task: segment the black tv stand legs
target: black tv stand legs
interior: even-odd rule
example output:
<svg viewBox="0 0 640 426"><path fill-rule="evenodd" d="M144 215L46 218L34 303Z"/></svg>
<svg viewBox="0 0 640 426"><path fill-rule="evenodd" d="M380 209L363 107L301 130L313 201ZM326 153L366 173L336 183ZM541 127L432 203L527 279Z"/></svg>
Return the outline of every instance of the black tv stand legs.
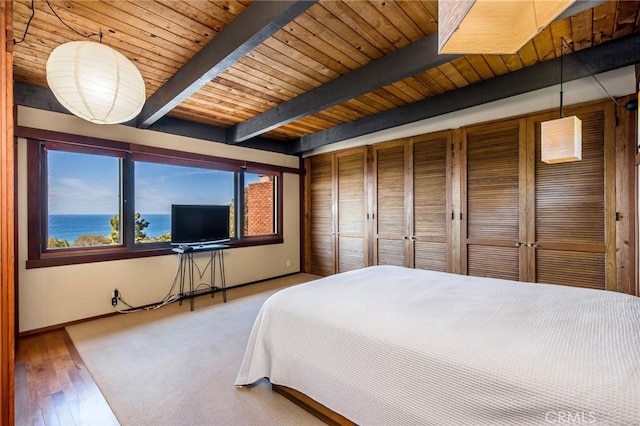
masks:
<svg viewBox="0 0 640 426"><path fill-rule="evenodd" d="M196 290L194 287L194 282L196 278L194 267L198 269L198 277L201 279L206 272L207 267L210 269L210 290L212 299L216 291L222 291L223 300L226 304L226 289L224 263L224 249L228 247L225 245L206 245L202 246L190 247L187 249L181 246L171 250L179 255L179 268L178 273L180 282L179 299L179 304L182 305L182 300L189 297L190 303L190 310L194 311L194 298L196 294ZM199 252L209 252L210 256L209 261L201 272L194 259L194 254ZM216 286L217 270L220 269L220 285ZM189 288L185 292L185 279L188 283Z"/></svg>

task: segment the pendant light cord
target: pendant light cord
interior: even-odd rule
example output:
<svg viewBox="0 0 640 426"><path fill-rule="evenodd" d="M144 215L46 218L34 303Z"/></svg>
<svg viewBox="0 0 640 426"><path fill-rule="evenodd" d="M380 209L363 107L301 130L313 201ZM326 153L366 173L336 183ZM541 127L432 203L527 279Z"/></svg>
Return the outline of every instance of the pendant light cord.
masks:
<svg viewBox="0 0 640 426"><path fill-rule="evenodd" d="M596 76L592 69L576 55L575 56L579 62L586 68L590 75L596 82L602 90L614 103L616 107L620 107L620 105L608 91ZM562 96L563 74L563 69L564 47L565 45L570 49L572 53L576 53L572 45L568 43L564 37L561 37L561 80L560 84L561 90L561 109L560 113L562 118Z"/></svg>
<svg viewBox="0 0 640 426"><path fill-rule="evenodd" d="M564 43L566 43L566 41L562 36L561 38L562 42L561 45L560 70L560 118L564 118L563 111L563 91L564 69Z"/></svg>
<svg viewBox="0 0 640 426"><path fill-rule="evenodd" d="M31 15L27 23L25 30L21 39L19 40L13 40L13 44L16 45L21 43L24 42L28 31L32 20L35 14L34 0L32 0L31 3Z"/></svg>
<svg viewBox="0 0 640 426"><path fill-rule="evenodd" d="M57 13L48 0L44 0L49 7L52 12L58 19L61 23L74 32L79 35L86 38L90 38L95 36L99 36L100 43L102 43L103 34L101 30L97 33L84 34L67 24ZM31 0L31 15L28 21L23 35L20 40L14 40L13 43L15 45L19 44L25 41L32 20L35 14L34 0Z"/></svg>
<svg viewBox="0 0 640 426"><path fill-rule="evenodd" d="M45 1L54 15L59 19L61 23L65 25L65 26L79 35L88 38L95 36L100 36L100 40L101 38L101 32L99 33L92 33L88 35L82 33L72 27L62 20L62 19L56 12L50 3L49 0L45 0Z"/></svg>

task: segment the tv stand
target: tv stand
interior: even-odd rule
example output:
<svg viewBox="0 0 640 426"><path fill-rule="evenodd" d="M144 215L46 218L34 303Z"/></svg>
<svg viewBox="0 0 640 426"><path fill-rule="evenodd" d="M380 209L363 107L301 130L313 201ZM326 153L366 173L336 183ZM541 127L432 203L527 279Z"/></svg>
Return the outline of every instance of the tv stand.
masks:
<svg viewBox="0 0 640 426"><path fill-rule="evenodd" d="M220 244L202 244L200 245L183 245L173 248L172 252L177 253L179 257L178 273L180 277L179 304L181 305L184 298L188 297L190 300L190 310L194 311L194 298L195 294L194 283L194 264L197 268L194 258L194 253L199 253L201 252L210 253L209 261L205 267L198 275L201 279L208 268L210 269L211 283L211 298L216 291L222 291L223 297L223 302L226 303L226 292L224 262L224 249L228 248L228 245ZM216 259L220 272L220 287L216 286ZM185 278L188 275L189 292L185 292Z"/></svg>

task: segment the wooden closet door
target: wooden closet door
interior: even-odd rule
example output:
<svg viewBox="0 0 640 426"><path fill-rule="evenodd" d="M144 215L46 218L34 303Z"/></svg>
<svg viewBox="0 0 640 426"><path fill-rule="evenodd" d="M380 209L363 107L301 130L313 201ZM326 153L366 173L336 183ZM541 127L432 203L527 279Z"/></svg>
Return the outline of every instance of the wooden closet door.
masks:
<svg viewBox="0 0 640 426"><path fill-rule="evenodd" d="M307 272L314 274L326 276L335 273L335 245L333 215L333 207L334 203L333 196L333 154L313 156L307 160L307 223L308 221L307 232L308 239L306 243L307 251Z"/></svg>
<svg viewBox="0 0 640 426"><path fill-rule="evenodd" d="M441 271L451 271L450 253L451 249L450 239L451 233L451 190L451 132L440 133L413 138L411 142L412 176L412 226L410 232L410 237L413 250L410 266L417 268Z"/></svg>
<svg viewBox="0 0 640 426"><path fill-rule="evenodd" d="M526 186L525 173L521 173L520 160L521 156L520 147L526 144L519 141L524 139L527 124L522 120L511 121L470 127L462 130L463 166L461 172L463 176L463 234L461 256L463 274L517 280L521 279L520 266L520 244L521 238L520 219L521 211L525 206L520 204L520 193Z"/></svg>
<svg viewBox="0 0 640 426"><path fill-rule="evenodd" d="M540 122L550 119L557 118L557 114L533 117L529 121L531 139L535 139L535 220L530 233L530 240L535 242L535 269L531 281L603 289L615 289L615 147L615 118L612 106L600 104L574 111L565 109L565 116L577 115L582 122L582 161L547 165L540 160Z"/></svg>
<svg viewBox="0 0 640 426"><path fill-rule="evenodd" d="M366 148L360 148L355 150L336 154L335 158L337 206L336 230L337 244L337 273L361 268L367 266L366 215L367 211L366 184Z"/></svg>
<svg viewBox="0 0 640 426"><path fill-rule="evenodd" d="M410 266L407 255L409 242L408 238L409 232L407 224L407 197L405 197L406 184L405 182L408 166L406 159L407 155L406 142L403 140L378 144L373 147L374 188L373 192L374 204L373 214L374 218L374 256L373 260L375 265L387 265Z"/></svg>

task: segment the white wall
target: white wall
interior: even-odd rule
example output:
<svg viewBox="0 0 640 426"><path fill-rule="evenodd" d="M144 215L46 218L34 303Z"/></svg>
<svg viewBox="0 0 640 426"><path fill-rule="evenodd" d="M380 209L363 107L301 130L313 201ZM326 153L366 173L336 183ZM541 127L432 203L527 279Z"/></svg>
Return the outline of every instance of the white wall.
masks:
<svg viewBox="0 0 640 426"><path fill-rule="evenodd" d="M128 303L138 305L153 303L162 299L169 290L176 272L177 256L171 255L44 268L26 269L27 251L27 195L26 140L18 140L18 210L19 328L22 332L100 315L112 312L110 300L114 288L119 288ZM171 135L117 125L105 126L95 125L72 116L23 107L18 108L18 125L23 126L179 150L295 168L300 167L297 157ZM286 173L283 180L284 208L284 244L229 249L225 253L226 284L231 286L300 271L300 254L299 175Z"/></svg>

